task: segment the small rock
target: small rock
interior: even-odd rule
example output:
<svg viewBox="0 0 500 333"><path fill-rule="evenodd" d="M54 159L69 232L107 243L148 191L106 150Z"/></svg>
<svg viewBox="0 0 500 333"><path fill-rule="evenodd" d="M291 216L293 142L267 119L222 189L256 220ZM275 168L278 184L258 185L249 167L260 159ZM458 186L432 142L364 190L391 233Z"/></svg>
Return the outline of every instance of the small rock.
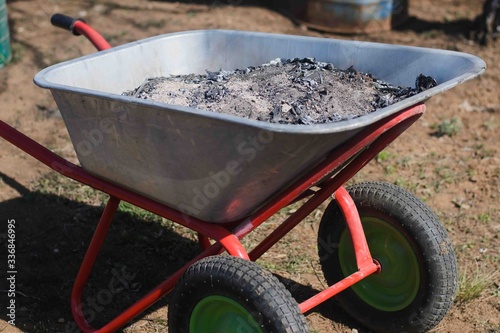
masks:
<svg viewBox="0 0 500 333"><path fill-rule="evenodd" d="M106 6L105 6L101 4L97 4L93 6L92 9L93 12L100 14L104 13L106 10Z"/></svg>

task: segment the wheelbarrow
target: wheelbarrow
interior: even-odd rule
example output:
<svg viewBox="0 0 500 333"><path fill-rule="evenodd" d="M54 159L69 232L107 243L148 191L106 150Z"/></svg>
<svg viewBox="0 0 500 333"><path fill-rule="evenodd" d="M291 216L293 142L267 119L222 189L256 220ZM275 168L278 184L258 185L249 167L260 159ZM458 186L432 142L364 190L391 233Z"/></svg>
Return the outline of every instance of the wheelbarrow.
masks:
<svg viewBox="0 0 500 333"><path fill-rule="evenodd" d="M451 241L437 217L424 203L404 189L383 182L367 182L344 188L344 184L424 113L426 99L482 74L486 67L481 59L464 53L404 46L239 31L207 30L167 34L112 48L99 34L83 21L56 14L51 21L56 25L86 36L101 52L51 66L34 76L36 84L51 91L65 122L81 166L70 163L5 123L0 123L1 136L59 173L108 194L109 198L78 273L71 295L71 308L75 321L83 332L114 332L172 291L168 312L169 332L211 333L228 332L288 333L309 331L303 314L333 297L354 318L369 328L379 332L424 332L438 324L450 309L457 286L457 264ZM240 68L259 65L277 58L311 57L332 63L339 68L354 67L393 84L409 86L421 72L438 80L438 86L365 116L329 124L307 125L274 124L133 98L121 94L138 86L148 77L176 74L202 73L206 70ZM82 306L82 293L120 201L125 201L189 228L198 233L201 252L142 298L99 329L93 328L86 320ZM320 222L317 242L320 264L329 287L299 304L277 278L254 262L328 198L332 198ZM240 240L280 210L298 201L303 204L253 249L246 250Z"/></svg>

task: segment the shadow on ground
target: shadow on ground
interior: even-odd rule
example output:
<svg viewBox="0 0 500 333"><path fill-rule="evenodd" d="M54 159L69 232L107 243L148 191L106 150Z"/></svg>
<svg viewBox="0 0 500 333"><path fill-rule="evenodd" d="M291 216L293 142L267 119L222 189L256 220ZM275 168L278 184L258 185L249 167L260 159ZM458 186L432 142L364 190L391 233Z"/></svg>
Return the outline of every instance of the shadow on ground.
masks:
<svg viewBox="0 0 500 333"><path fill-rule="evenodd" d="M21 193L22 197L0 203L0 210L4 221L0 235L1 244L6 244L7 220L15 220L16 268L16 327L27 332L75 332L69 305L71 289L80 265L103 209L55 195L29 191L7 176L0 174L4 183ZM171 230L168 225L144 220L125 212L118 212L99 256L83 297L84 310L87 314L87 318L94 326L98 327L122 311L177 269L194 254L199 252L198 244ZM6 246L2 245L2 263L6 262ZM153 310L166 304L166 300L157 303ZM1 311L0 318L8 321L5 311ZM2 284L2 291L7 288Z"/></svg>
<svg viewBox="0 0 500 333"><path fill-rule="evenodd" d="M412 31L421 34L435 32L440 32L450 36L461 36L469 39L474 37L474 33L478 27L478 20L459 19L447 22L429 21L421 19L417 17L411 16L402 24L394 28L394 30L403 32Z"/></svg>
<svg viewBox="0 0 500 333"><path fill-rule="evenodd" d="M70 311L70 296L73 283L103 208L68 199L57 195L28 190L11 178L0 173L3 183L19 192L22 197L0 202L0 209L4 221L0 235L2 262L6 262L7 220L15 220L16 270L15 280L16 290L16 327L27 332L78 332ZM200 251L198 243L173 231L173 225L167 221L148 221L128 212L118 211L83 295L83 308L89 322L95 327L100 327L149 291ZM313 310L334 321L350 324L354 324L332 301ZM300 302L312 296L318 291L286 278L277 276ZM168 296L151 307L148 313L168 304ZM6 312L2 310L0 318L9 322ZM2 291L9 289L1 286Z"/></svg>
<svg viewBox="0 0 500 333"><path fill-rule="evenodd" d="M333 322L341 323L349 327L357 327L357 333L367 333L372 331L363 328L359 328L361 325L346 314L344 310L334 301L331 301L327 301L319 305L308 312L306 316L312 313L317 313ZM298 303L303 302L317 294L318 290L312 288L296 282L292 280L276 274L277 277L291 293Z"/></svg>
<svg viewBox="0 0 500 333"><path fill-rule="evenodd" d="M213 6L259 6L257 5L269 6L270 1L258 0L176 0L151 0L149 1L164 2L176 3L187 4L195 4Z"/></svg>

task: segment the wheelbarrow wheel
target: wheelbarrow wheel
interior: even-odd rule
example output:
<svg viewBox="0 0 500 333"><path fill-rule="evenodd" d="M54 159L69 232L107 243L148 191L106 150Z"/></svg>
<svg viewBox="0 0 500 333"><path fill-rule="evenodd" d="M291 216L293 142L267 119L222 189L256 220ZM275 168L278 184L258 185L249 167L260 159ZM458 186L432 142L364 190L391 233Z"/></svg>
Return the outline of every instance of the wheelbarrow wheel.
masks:
<svg viewBox="0 0 500 333"><path fill-rule="evenodd" d="M417 198L405 190L394 185L380 182L368 182L352 186L348 190L358 210L372 256L381 266L381 272L370 276L337 295L335 299L344 310L355 319L376 332L426 332L441 321L452 305L457 286L457 268L456 259L452 245L444 228L432 210ZM357 270L353 246L343 215L337 203L334 199L326 209L319 227L318 246L320 261L324 275L329 285L334 284Z"/></svg>
<svg viewBox="0 0 500 333"><path fill-rule="evenodd" d="M236 332L255 333L309 333L305 319L294 299L276 277L252 262L234 257L224 255L209 257L201 260L192 265L184 274L175 287L168 311L168 319L169 333L232 333Z"/></svg>

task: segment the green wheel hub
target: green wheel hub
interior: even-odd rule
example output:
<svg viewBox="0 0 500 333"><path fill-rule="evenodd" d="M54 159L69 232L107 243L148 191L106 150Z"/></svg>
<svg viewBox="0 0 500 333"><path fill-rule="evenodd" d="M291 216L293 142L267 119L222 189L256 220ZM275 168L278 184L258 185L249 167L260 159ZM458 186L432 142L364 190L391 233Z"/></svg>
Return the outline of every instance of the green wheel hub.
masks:
<svg viewBox="0 0 500 333"><path fill-rule="evenodd" d="M410 243L400 231L382 219L371 217L361 217L363 227L372 256L381 264L381 272L367 277L350 288L367 304L379 310L392 312L402 310L413 302L419 290L420 284L420 268L418 259ZM356 264L354 251L350 235L346 228L341 235L339 247L339 261L344 277L358 271Z"/></svg>
<svg viewBox="0 0 500 333"><path fill-rule="evenodd" d="M228 297L215 295L203 298L195 307L190 318L190 326L189 333L232 333L236 332L263 333L258 322L254 318L251 313L246 310L242 305Z"/></svg>

